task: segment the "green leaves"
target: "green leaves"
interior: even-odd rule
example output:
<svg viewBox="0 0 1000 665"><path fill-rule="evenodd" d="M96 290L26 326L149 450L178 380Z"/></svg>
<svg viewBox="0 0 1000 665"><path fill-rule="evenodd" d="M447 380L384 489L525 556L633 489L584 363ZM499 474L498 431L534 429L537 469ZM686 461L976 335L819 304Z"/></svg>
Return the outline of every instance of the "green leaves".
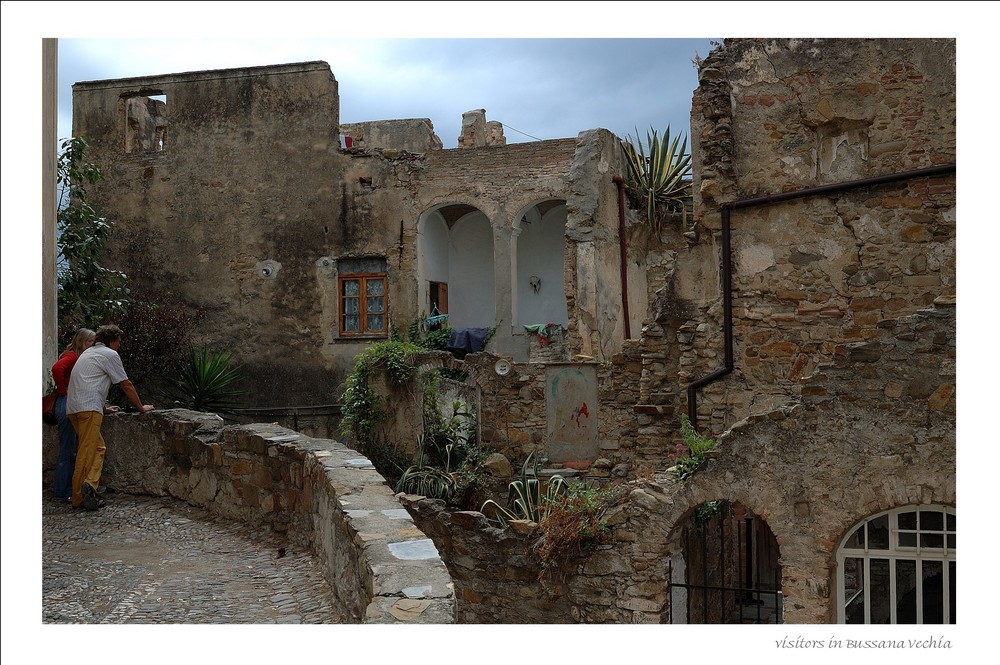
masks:
<svg viewBox="0 0 1000 665"><path fill-rule="evenodd" d="M671 141L669 125L662 137L650 127L645 144L639 139L637 129L635 138L630 136L620 142L626 164L626 186L636 198L645 203L648 222L657 235L661 230L662 214L657 205L681 210L686 224L687 201L690 197L691 183L687 177L691 170L691 155L687 153L687 137L678 145L681 137L677 136Z"/></svg>
<svg viewBox="0 0 1000 665"><path fill-rule="evenodd" d="M132 300L132 295L126 284L126 274L104 267L99 260L101 252L113 229L106 218L99 216L86 200L86 187L99 181L101 177L100 168L85 161L87 142L82 138L73 138L63 141L58 162L57 180L59 188L59 202L57 216L57 229L58 313L63 329L74 330L83 325L95 327L124 315Z"/></svg>
<svg viewBox="0 0 1000 665"><path fill-rule="evenodd" d="M680 480L684 480L697 470L705 460L706 453L715 447L716 441L700 435L691 424L686 414L682 414L680 432L687 450L688 454L677 459L673 467L675 476Z"/></svg>
<svg viewBox="0 0 1000 665"><path fill-rule="evenodd" d="M205 348L199 350L192 347L188 361L181 369L180 377L171 381L177 393L176 399L179 406L199 411L226 412L240 405L239 399L244 393L233 388L233 384L239 379L241 366L232 364L233 352L209 350Z"/></svg>
<svg viewBox="0 0 1000 665"><path fill-rule="evenodd" d="M446 459L444 468L425 464L426 457L424 451L428 438L423 434L418 436L417 462L406 469L396 486L396 491L417 494L432 498L447 500L451 497L455 489L455 481L450 472L450 456L452 445L447 445L444 452Z"/></svg>

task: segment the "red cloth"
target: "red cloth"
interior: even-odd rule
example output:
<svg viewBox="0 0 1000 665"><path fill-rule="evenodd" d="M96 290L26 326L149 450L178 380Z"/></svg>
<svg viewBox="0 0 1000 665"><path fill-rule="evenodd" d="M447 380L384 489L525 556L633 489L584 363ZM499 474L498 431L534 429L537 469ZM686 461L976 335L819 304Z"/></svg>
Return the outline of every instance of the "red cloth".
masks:
<svg viewBox="0 0 1000 665"><path fill-rule="evenodd" d="M66 350L58 359L52 367L53 379L56 385L56 391L59 396L66 396L70 377L71 371L79 356L73 350Z"/></svg>

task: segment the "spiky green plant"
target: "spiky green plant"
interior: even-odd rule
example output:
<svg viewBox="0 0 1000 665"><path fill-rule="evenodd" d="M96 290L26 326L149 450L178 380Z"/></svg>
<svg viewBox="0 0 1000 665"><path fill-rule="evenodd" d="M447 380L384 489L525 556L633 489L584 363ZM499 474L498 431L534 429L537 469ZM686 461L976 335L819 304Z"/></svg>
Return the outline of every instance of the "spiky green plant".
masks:
<svg viewBox="0 0 1000 665"><path fill-rule="evenodd" d="M509 484L507 506L502 506L491 499L485 502L479 512L487 513L488 507L503 527L511 520L524 519L540 523L549 515L553 507L565 499L568 489L565 481L560 475L553 475L549 480L543 494L538 476L539 465L535 463L529 476L528 470L533 454L530 454L522 466L519 478Z"/></svg>
<svg viewBox="0 0 1000 665"><path fill-rule="evenodd" d="M444 455L443 466L435 466L426 463L425 446L428 442L428 437L422 433L418 438L418 446L416 462L405 470L396 486L396 491L417 494L432 498L447 500L452 496L455 488L455 481L451 473L451 459L452 443L444 446Z"/></svg>
<svg viewBox="0 0 1000 665"><path fill-rule="evenodd" d="M181 368L179 378L171 380L175 393L176 402L180 406L199 411L226 412L240 405L240 398L244 393L233 387L240 377L241 366L233 363L233 353L228 351L210 350L206 348L197 349L191 347L188 360Z"/></svg>
<svg viewBox="0 0 1000 665"><path fill-rule="evenodd" d="M649 128L645 145L641 140L637 129L634 139L631 135L620 142L626 164L626 186L638 199L646 201L648 223L658 235L661 230L661 217L658 213L657 204L680 206L686 224L687 199L691 196L691 183L687 178L691 170L691 155L687 153L687 137L679 144L681 136L671 139L669 125L661 138L656 130Z"/></svg>

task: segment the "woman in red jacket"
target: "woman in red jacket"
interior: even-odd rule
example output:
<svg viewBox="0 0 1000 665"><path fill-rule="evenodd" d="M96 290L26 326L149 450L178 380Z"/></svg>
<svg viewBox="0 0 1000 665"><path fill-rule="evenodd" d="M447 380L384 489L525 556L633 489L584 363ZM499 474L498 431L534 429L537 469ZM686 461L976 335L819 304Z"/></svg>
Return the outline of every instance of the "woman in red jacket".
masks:
<svg viewBox="0 0 1000 665"><path fill-rule="evenodd" d="M72 369L81 353L94 344L95 332L89 329L83 328L76 333L71 343L51 368L57 391L57 398L55 404L55 414L58 425L60 446L55 473L54 496L58 499L71 500L72 488L72 477L74 472L77 449L77 437L74 429L66 414L67 390Z"/></svg>

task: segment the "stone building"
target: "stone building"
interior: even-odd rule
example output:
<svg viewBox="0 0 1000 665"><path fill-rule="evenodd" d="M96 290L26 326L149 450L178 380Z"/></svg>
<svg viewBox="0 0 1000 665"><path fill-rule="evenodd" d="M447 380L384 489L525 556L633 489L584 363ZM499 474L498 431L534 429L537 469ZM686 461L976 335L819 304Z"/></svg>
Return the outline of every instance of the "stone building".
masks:
<svg viewBox="0 0 1000 665"><path fill-rule="evenodd" d="M204 317L197 333L204 343L233 349L246 368L255 405L330 403L359 350L428 314L447 314L452 329L497 328L489 349L517 361L528 360L532 335L522 326L553 323L566 330L576 350L601 361L619 350L624 340L614 183L608 174L617 169L617 139L607 131L585 132L577 138L505 146L499 123L486 122L482 109L465 114L460 149L444 150L428 119L398 120L340 125L338 85L326 62L307 63L81 83L74 85L74 134L89 137L92 157L105 171L91 198L116 223L109 260L129 274L138 289L167 284ZM645 305L643 254L630 261L632 328L638 328Z"/></svg>
<svg viewBox="0 0 1000 665"><path fill-rule="evenodd" d="M366 344L429 313L446 313L457 330L497 329L487 348L460 361L478 398L480 442L517 460L536 450L564 472L606 481L658 472L615 520L613 542L575 569L556 608L538 599L539 616L588 621L954 622L955 556L955 44L953 40L726 40L700 64L690 126L695 180L693 225L675 223L656 237L625 203L617 138L604 130L587 130L574 139L507 145L481 109L466 114L458 149L443 150L428 119L339 124L336 80L322 62L79 83L74 86L74 135L86 135L106 176L91 200L115 222L112 258L140 284L169 284L205 316L198 332L203 341L235 349L248 368L258 406L334 401L353 358ZM504 620L502 604L504 566L466 563L455 577L459 619ZM683 483L667 483L682 414L719 441L709 460ZM448 552L457 536L437 531L438 549ZM544 340L524 326L557 324Z"/></svg>

